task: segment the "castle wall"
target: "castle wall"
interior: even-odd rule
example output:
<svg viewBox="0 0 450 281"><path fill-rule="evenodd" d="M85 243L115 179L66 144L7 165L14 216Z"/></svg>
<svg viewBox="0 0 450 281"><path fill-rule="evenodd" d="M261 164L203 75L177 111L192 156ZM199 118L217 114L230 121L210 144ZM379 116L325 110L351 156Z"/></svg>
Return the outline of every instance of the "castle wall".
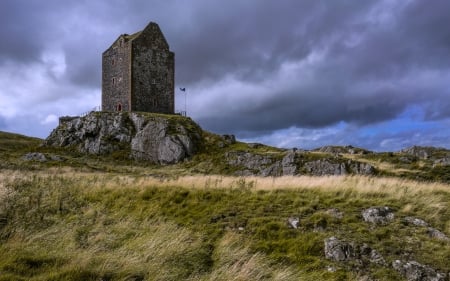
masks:
<svg viewBox="0 0 450 281"><path fill-rule="evenodd" d="M132 93L131 97L132 103L131 111L139 111L163 113L174 113L174 53L169 51L169 47L157 25L149 25L137 38L133 40L132 51Z"/></svg>
<svg viewBox="0 0 450 281"><path fill-rule="evenodd" d="M170 114L174 114L174 53L170 51L167 42L158 25L154 23L150 23L145 29L132 35L122 35L103 53L102 60L102 111L137 111L163 113Z"/></svg>
<svg viewBox="0 0 450 281"><path fill-rule="evenodd" d="M130 92L131 84L131 41L127 40L126 36L122 35L110 48L103 53L102 62L102 111L131 111L130 99L131 91Z"/></svg>

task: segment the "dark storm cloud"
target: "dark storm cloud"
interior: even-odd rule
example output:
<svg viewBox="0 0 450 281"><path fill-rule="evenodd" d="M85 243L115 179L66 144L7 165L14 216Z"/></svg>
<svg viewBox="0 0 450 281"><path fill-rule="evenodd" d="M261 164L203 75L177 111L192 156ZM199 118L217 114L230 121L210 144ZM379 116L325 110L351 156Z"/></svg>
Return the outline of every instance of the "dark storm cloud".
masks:
<svg viewBox="0 0 450 281"><path fill-rule="evenodd" d="M279 89L274 89L271 97L259 97L256 92L248 102L248 107L222 108L221 101L224 94L240 103L239 93L220 92L215 103L206 108L210 113L201 112L200 122L207 128L220 128L224 131L262 131L286 128L290 126L309 127L323 127L343 121L361 126L393 119L410 106L421 104L428 118L449 118L448 106L438 106L447 103L449 91L444 82L450 78L450 31L447 27L450 23L450 1L375 1L334 1L272 2L254 6L242 4L232 11L221 7L221 15L215 13L214 7L206 7L211 13L205 18L200 16L205 10L197 10L198 22L193 24L185 41L179 42L177 79L188 84L210 79L215 80L229 75L248 83L257 83L272 78L285 63L306 61L314 52L324 52L321 60L311 64L312 79L306 86L299 71L295 87L287 89L280 85Z"/></svg>
<svg viewBox="0 0 450 281"><path fill-rule="evenodd" d="M450 118L450 28L450 0L412 1L296 0L269 1L153 0L70 1L6 0L0 3L0 65L5 73L12 63L19 72L39 65L46 73L33 79L41 91L33 92L33 100L56 101L70 96L71 100L82 99L86 89L100 93L101 77L101 54L122 33L133 33L145 27L149 21L157 21L176 55L176 85L188 88L190 114L206 128L217 132L244 133L250 136L257 136L278 130L294 127L313 130L343 123L359 128L394 119L410 107L418 106L425 120L439 120ZM13 99L13 95L0 90L0 94ZM34 89L33 85L27 84L26 89ZM19 91L16 86L9 86L13 90Z"/></svg>

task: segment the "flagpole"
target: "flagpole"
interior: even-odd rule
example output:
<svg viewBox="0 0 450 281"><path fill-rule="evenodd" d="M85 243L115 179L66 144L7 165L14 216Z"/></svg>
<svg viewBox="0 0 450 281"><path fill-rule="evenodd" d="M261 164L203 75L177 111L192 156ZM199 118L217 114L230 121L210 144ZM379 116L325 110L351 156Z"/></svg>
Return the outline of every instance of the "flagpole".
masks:
<svg viewBox="0 0 450 281"><path fill-rule="evenodd" d="M185 97L185 116L187 116L187 95L186 90L184 91Z"/></svg>

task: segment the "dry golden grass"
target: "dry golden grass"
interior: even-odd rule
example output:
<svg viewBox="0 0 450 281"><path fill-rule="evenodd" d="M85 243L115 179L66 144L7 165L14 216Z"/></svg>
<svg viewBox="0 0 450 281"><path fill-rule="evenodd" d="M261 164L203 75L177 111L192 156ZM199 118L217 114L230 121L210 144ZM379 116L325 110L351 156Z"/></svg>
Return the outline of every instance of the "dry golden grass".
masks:
<svg viewBox="0 0 450 281"><path fill-rule="evenodd" d="M203 175L185 176L170 178L147 176L140 176L101 173L81 172L66 168L67 169L50 169L46 171L32 172L22 172L4 170L0 172L0 196L4 195L6 184L15 180L24 180L39 177L45 178L52 177L63 179L79 180L80 185L90 189L103 188L109 188L113 189L126 187L131 188L139 188L151 186L160 187L177 187L199 189L211 188L216 189L224 189L245 188L256 191L263 190L268 191L272 190L315 189L322 191L351 191L363 194L384 193L395 198L433 192L450 192L450 184L438 182L425 182L391 177L347 176L294 176L272 177L257 177L253 176L247 177L218 176L214 175L210 176Z"/></svg>

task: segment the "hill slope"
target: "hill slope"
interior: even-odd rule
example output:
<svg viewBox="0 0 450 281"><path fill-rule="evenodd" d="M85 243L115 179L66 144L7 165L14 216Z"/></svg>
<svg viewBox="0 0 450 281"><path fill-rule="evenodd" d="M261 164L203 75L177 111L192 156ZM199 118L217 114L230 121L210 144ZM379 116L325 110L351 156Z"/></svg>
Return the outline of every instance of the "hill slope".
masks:
<svg viewBox="0 0 450 281"><path fill-rule="evenodd" d="M420 178L433 177L431 171L437 167L436 160L445 158L447 151L436 149L424 157L416 153L422 148L396 153L352 152L340 147L338 154L330 148L312 152L294 151L306 162L327 159L345 161L367 162L377 170L378 176L286 176L277 178L223 176L241 173L249 168L236 167L223 160L226 154L235 153L269 156L279 162L290 152L261 145L232 142L227 138L203 132L204 148L187 162L163 166L132 160L120 153L109 155L83 154L71 147L61 148L41 146L41 140L0 132L0 169L0 280L448 280L450 253L450 186L445 183L406 180L422 173ZM25 156L30 152L44 155L45 159ZM382 175L396 175L404 178L387 178Z"/></svg>

